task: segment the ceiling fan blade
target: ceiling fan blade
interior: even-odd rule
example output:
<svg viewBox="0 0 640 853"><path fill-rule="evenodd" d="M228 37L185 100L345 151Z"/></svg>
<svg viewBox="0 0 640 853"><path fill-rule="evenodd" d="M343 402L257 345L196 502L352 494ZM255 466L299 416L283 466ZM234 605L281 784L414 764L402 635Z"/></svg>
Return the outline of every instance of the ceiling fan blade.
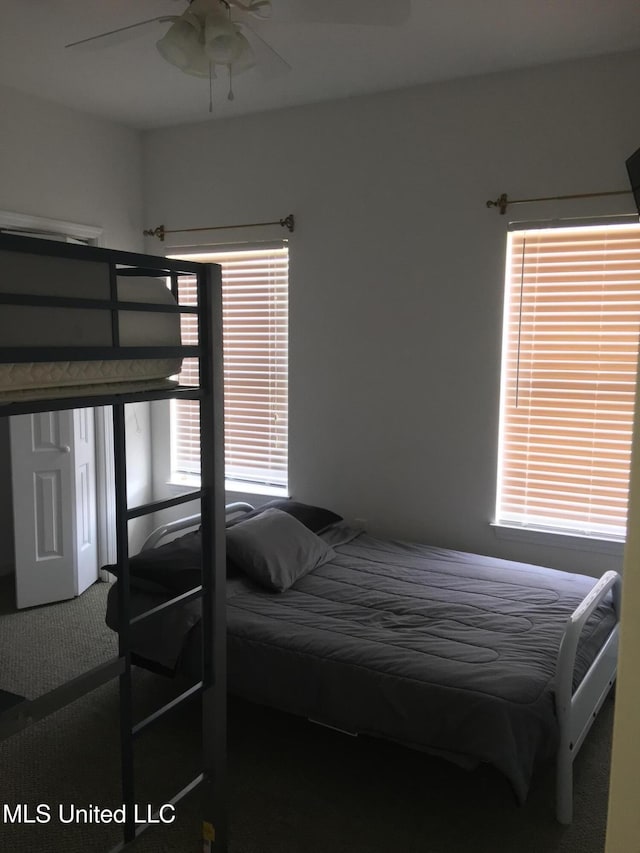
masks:
<svg viewBox="0 0 640 853"><path fill-rule="evenodd" d="M100 48L107 47L118 44L133 38L137 38L143 35L154 23L168 23L176 20L176 16L162 16L143 21L67 44L64 48L71 48L75 50Z"/></svg>
<svg viewBox="0 0 640 853"><path fill-rule="evenodd" d="M250 44L255 56L257 70L262 78L268 79L289 73L292 69L291 65L258 33L254 27L245 22L234 22L238 25Z"/></svg>
<svg viewBox="0 0 640 853"><path fill-rule="evenodd" d="M272 0L271 14L269 20L275 23L323 23L383 26L392 26L402 24L409 19L411 12L411 0L303 0Z"/></svg>

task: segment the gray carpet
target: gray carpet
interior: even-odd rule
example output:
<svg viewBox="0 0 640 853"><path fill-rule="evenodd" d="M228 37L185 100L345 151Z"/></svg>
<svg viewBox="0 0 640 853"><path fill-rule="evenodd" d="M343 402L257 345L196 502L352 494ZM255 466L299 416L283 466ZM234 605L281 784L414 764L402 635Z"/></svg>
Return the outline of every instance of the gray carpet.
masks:
<svg viewBox="0 0 640 853"><path fill-rule="evenodd" d="M602 853L604 845L613 700L608 700L575 764L575 821L567 828L554 822L552 766L539 773L525 807L517 806L507 782L489 767L468 773L444 762L388 743L365 738L351 738L289 716L232 699L229 708L229 801L231 853L451 853L458 850L473 853ZM0 803L117 807L120 801L117 685L110 683L0 745ZM32 697L112 655L115 639L103 622L107 584L97 584L76 600L13 614L9 590L0 583L1 688ZM137 802L160 804L198 773L199 709L197 701L182 707L137 742L136 752L138 772ZM0 851L70 853L107 850L121 839L115 825L61 825L53 818L49 824L15 825L0 822ZM188 853L200 851L200 797L197 790L178 805L177 819L171 826L145 831L133 848L144 853ZM135 673L136 712L147 713L184 686L139 669Z"/></svg>

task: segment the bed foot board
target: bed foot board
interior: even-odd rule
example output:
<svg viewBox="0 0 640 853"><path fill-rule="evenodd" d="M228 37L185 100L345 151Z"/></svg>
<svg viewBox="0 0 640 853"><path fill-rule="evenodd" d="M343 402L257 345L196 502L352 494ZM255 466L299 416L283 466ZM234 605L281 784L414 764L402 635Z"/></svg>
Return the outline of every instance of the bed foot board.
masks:
<svg viewBox="0 0 640 853"><path fill-rule="evenodd" d="M618 622L613 628L577 689L573 692L572 685L577 646L580 634L589 616L611 590L614 606L619 615L620 576L615 572L609 571L602 577L569 619L560 647L556 670L556 711L559 725L560 739L557 756L556 777L556 816L559 823L567 825L573 821L573 762L587 734L615 681L617 668L618 632Z"/></svg>
<svg viewBox="0 0 640 853"><path fill-rule="evenodd" d="M617 625L592 668L597 667L589 683L584 681L574 696L574 705L571 710L573 714L565 722L561 734L561 740L557 755L556 776L556 816L559 823L566 825L571 824L573 816L573 762L589 730L615 682L618 633ZM583 696L579 694L584 686Z"/></svg>

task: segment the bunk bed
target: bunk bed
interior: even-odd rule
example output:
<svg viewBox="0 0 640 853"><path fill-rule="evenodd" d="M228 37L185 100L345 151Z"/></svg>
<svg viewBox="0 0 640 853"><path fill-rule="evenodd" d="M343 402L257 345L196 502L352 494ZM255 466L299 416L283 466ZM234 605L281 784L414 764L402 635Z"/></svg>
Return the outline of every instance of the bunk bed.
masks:
<svg viewBox="0 0 640 853"><path fill-rule="evenodd" d="M121 571L118 587L118 656L32 700L6 692L0 694L0 740L25 729L110 680L119 678L122 801L126 814L120 851L157 820L155 814L146 825L134 819L136 796L134 773L134 740L181 702L200 693L203 707L203 741L202 772L169 801L174 804L199 786L203 797L203 849L224 853L227 849L225 800L226 678L224 575L224 508L221 310L221 282L219 266L10 235L0 235L0 417L101 406L113 408L116 533L116 559ZM125 425L126 404L172 398L198 399L202 434L201 487L180 497L128 506ZM129 573L128 521L195 500L200 501L202 557L205 569L190 589L163 602L159 608L132 618ZM143 720L133 720L131 641L132 625L151 621L197 599L201 616L202 648L197 684ZM199 387L181 387L173 378L185 358L198 359ZM197 315L198 343L190 346L181 344L181 316L188 313ZM197 305L179 305L179 283L184 275L196 280Z"/></svg>
<svg viewBox="0 0 640 853"><path fill-rule="evenodd" d="M470 768L481 762L491 763L510 780L518 801L524 802L536 767L555 756L557 770L556 815L561 824L572 822L572 763L616 677L620 576L609 570L600 579L413 543L380 540L349 527L334 512L281 498L254 510L248 505L233 505L227 531L228 688L238 695L345 731L385 737L435 754ZM161 527L132 563L133 608L144 610L190 584L192 571L199 565L199 530L177 534L198 523L196 516ZM199 665L199 609L193 602L155 626L140 626L133 640L137 663L161 671L192 676ZM117 625L116 589L108 599L107 624Z"/></svg>

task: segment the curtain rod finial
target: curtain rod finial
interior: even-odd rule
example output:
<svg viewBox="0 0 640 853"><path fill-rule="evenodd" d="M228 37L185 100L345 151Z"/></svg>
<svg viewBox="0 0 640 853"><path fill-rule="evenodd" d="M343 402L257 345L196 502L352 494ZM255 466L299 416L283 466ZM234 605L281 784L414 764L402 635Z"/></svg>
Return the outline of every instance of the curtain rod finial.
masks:
<svg viewBox="0 0 640 853"><path fill-rule="evenodd" d="M146 236L154 236L164 242L165 236L165 229L164 225L160 225L154 229L147 229L142 232Z"/></svg>
<svg viewBox="0 0 640 853"><path fill-rule="evenodd" d="M288 216L280 220L280 226L288 228L289 232L294 232L294 214L289 214Z"/></svg>
<svg viewBox="0 0 640 853"><path fill-rule="evenodd" d="M495 201L489 199L486 203L487 208L494 207L498 207L501 214L505 214L509 201L506 193L502 193Z"/></svg>

